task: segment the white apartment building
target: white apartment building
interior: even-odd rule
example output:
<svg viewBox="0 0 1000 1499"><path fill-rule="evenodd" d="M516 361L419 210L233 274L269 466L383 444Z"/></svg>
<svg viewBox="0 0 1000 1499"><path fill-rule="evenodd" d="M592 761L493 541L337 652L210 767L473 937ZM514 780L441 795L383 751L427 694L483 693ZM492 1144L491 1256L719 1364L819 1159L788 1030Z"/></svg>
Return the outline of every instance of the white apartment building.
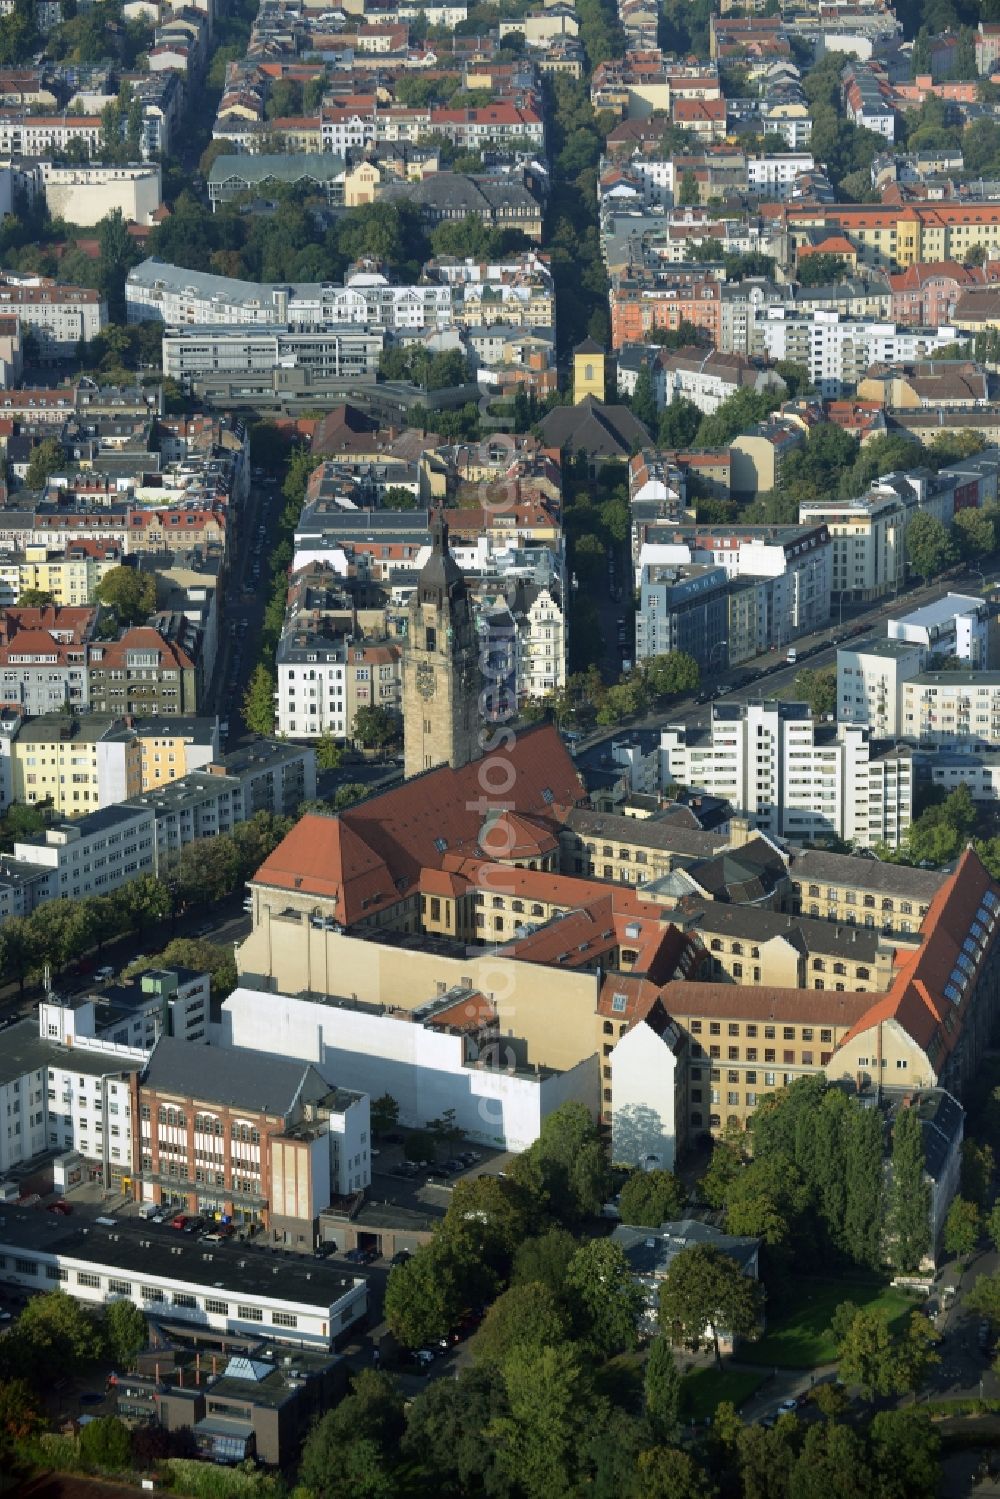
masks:
<svg viewBox="0 0 1000 1499"><path fill-rule="evenodd" d="M58 283L40 276L4 272L0 277L0 314L9 313L17 316L23 329L29 329L38 341L39 357L46 361L62 359L75 354L79 342L93 340L107 324L107 307L99 292L91 288Z"/></svg>
<svg viewBox="0 0 1000 1499"><path fill-rule="evenodd" d="M92 895L106 894L143 874L154 872L154 820L152 810L146 807L121 804L100 809L71 822L52 825L36 838L15 842L13 864L21 861L31 866L49 868L53 877L52 897L77 899Z"/></svg>
<svg viewBox="0 0 1000 1499"><path fill-rule="evenodd" d="M778 647L829 622L834 550L828 527L822 521L816 524L727 528L716 533L708 528L683 526L651 529L639 550L636 577L638 586L644 565L700 563L723 568L729 581L754 578L768 580L764 640Z"/></svg>
<svg viewBox="0 0 1000 1499"><path fill-rule="evenodd" d="M825 524L832 539L833 553L831 592L835 598L841 595L856 601L874 599L901 587L906 577L905 534L910 509L898 494L874 490L855 500L805 503L799 506L800 521L805 524Z"/></svg>
<svg viewBox="0 0 1000 1499"><path fill-rule="evenodd" d="M966 786L974 801L990 803L1000 801L1000 750L986 750L968 754L957 750L953 752L943 748L930 761L931 782L942 787L947 793L962 785Z"/></svg>
<svg viewBox="0 0 1000 1499"><path fill-rule="evenodd" d="M811 380L824 398L834 398L853 390L865 371L876 363L896 364L933 358L938 351L951 343L968 343L968 335L948 325L932 329L919 329L879 321L849 318L836 311L820 311L804 316L782 306L767 306L756 316L751 336L751 353L768 356L772 361L792 360L808 369Z"/></svg>
<svg viewBox="0 0 1000 1499"><path fill-rule="evenodd" d="M921 646L897 639L882 640L870 638L853 645L839 648L837 654L837 719L842 723L860 724L869 728L876 737L892 737L905 733L901 723L901 684L919 675L925 663L924 651Z"/></svg>
<svg viewBox="0 0 1000 1499"><path fill-rule="evenodd" d="M864 848L884 841L895 848L912 819L913 767L909 751L894 751L873 756L868 730L856 725L817 725L804 703L764 702L745 704L723 703L713 706L710 728L668 725L661 732L661 785L676 784L723 797L765 834L797 841L833 835Z"/></svg>
<svg viewBox="0 0 1000 1499"><path fill-rule="evenodd" d="M815 169L815 159L811 153L802 151L748 157L746 162L749 191L762 194L770 199L779 199L787 197L797 177L804 173L812 173Z"/></svg>
<svg viewBox="0 0 1000 1499"><path fill-rule="evenodd" d="M982 746L1000 746L1000 672L969 671L951 672L922 672L901 685L900 733L906 737L919 740L924 745L940 745L973 752Z"/></svg>
<svg viewBox="0 0 1000 1499"><path fill-rule="evenodd" d="M277 733L295 738L317 738L328 732L337 738L345 738L353 727L348 721L347 657L348 649L344 636L328 636L305 629L294 618L279 642L276 658L277 687L276 692Z"/></svg>
<svg viewBox="0 0 1000 1499"><path fill-rule="evenodd" d="M70 1152L82 1158L83 1169L98 1174L106 1186L130 1171L132 1154L131 1081L146 1059L147 1050L83 1035L67 1045L49 1033L60 1026L51 1018L53 1005L42 1006L38 1017L21 1020L6 1030L0 1050L0 1175L47 1151Z"/></svg>
<svg viewBox="0 0 1000 1499"><path fill-rule="evenodd" d="M539 698L565 687L567 646L565 616L555 591L543 586L526 592L534 594L526 608L518 629L518 693L528 698Z"/></svg>
<svg viewBox="0 0 1000 1499"><path fill-rule="evenodd" d="M922 647L925 665L933 657L956 657L974 668L986 668L989 664L989 608L982 597L948 593L945 597L912 612L888 621L888 639L913 643Z"/></svg>
<svg viewBox="0 0 1000 1499"><path fill-rule="evenodd" d="M28 115L11 110L0 112L0 155L7 157L42 157L52 150L65 151L73 140L81 140L91 156L96 155L100 145L102 129L101 115L91 116L66 114L57 116Z"/></svg>
<svg viewBox="0 0 1000 1499"><path fill-rule="evenodd" d="M158 320L178 329L212 330L232 325L282 327L288 332L305 332L337 325L417 332L429 327L447 327L451 321L452 289L448 284L393 285L380 273L358 270L341 287L330 283L256 283L194 271L150 258L130 270L125 287L128 321Z"/></svg>

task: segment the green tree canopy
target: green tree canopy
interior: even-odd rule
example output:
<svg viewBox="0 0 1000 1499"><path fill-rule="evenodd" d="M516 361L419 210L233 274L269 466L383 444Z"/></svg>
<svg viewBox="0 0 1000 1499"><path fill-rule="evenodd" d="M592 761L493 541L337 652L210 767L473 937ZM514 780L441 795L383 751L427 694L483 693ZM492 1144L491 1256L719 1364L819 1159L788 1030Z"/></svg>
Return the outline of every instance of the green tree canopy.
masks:
<svg viewBox="0 0 1000 1499"><path fill-rule="evenodd" d="M687 1199L687 1191L680 1179L671 1172L663 1170L645 1171L636 1169L623 1184L619 1197L619 1212L623 1223L631 1225L657 1227L680 1216Z"/></svg>
<svg viewBox="0 0 1000 1499"><path fill-rule="evenodd" d="M682 1250L673 1260L659 1291L659 1318L661 1327L670 1338L694 1346L706 1340L713 1346L717 1366L721 1366L720 1333L752 1340L758 1335L763 1298L762 1286L745 1275L734 1259L711 1245L699 1245Z"/></svg>
<svg viewBox="0 0 1000 1499"><path fill-rule="evenodd" d="M146 620L156 607L156 580L154 574L141 572L135 567L125 565L110 569L95 588L95 597L102 603L114 608L123 624L136 624Z"/></svg>
<svg viewBox="0 0 1000 1499"><path fill-rule="evenodd" d="M954 561L954 549L947 527L936 517L925 511L919 511L910 522L906 532L906 552L909 565L922 579L931 580Z"/></svg>

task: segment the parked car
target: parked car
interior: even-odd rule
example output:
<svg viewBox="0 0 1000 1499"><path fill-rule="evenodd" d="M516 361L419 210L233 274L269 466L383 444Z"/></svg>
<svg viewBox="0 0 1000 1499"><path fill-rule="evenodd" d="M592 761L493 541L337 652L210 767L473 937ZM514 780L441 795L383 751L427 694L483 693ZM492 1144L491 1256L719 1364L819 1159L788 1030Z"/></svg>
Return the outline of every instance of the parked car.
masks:
<svg viewBox="0 0 1000 1499"><path fill-rule="evenodd" d="M185 1214L181 1213L170 1219L170 1226L175 1229L179 1230L183 1230L187 1228L189 1220Z"/></svg>
<svg viewBox="0 0 1000 1499"><path fill-rule="evenodd" d="M433 1350L429 1348L421 1348L413 1352L412 1357L415 1363L426 1373L429 1369L430 1365L434 1362L435 1354Z"/></svg>
<svg viewBox="0 0 1000 1499"><path fill-rule="evenodd" d="M379 1253L377 1249L357 1247L346 1253L344 1257L349 1263L358 1264L366 1264L371 1263L379 1258Z"/></svg>
<svg viewBox="0 0 1000 1499"><path fill-rule="evenodd" d="M97 982L102 983L109 981L115 976L115 968L109 965L104 965L96 970L94 977Z"/></svg>
<svg viewBox="0 0 1000 1499"><path fill-rule="evenodd" d="M412 1257L412 1252L406 1249L401 1249L394 1254L390 1261L391 1266L397 1267L406 1264Z"/></svg>

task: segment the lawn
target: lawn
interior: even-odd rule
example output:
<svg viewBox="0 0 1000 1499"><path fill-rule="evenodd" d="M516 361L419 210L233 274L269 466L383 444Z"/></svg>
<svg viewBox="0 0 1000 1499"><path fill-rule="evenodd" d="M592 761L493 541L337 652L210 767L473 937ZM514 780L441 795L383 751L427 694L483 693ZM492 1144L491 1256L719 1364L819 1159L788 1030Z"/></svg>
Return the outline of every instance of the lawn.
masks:
<svg viewBox="0 0 1000 1499"><path fill-rule="evenodd" d="M713 1415L720 1402L730 1401L737 1409L752 1396L768 1377L765 1372L736 1371L729 1369L702 1368L684 1376L681 1381L681 1413L686 1420L699 1421Z"/></svg>
<svg viewBox="0 0 1000 1499"><path fill-rule="evenodd" d="M798 1278L789 1285L768 1321L766 1335L756 1343L741 1343L738 1353L739 1362L776 1367L807 1369L836 1361L836 1347L829 1330L833 1313L838 1305L849 1300L860 1306L877 1306L887 1311L893 1324L899 1323L920 1304L913 1298L882 1283L846 1280Z"/></svg>

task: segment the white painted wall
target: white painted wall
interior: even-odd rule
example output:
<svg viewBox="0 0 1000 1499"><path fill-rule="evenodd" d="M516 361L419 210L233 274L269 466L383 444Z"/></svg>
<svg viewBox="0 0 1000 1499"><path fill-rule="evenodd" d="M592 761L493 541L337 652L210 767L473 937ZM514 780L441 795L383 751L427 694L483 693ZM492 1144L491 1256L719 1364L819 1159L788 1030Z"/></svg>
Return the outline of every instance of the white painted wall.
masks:
<svg viewBox="0 0 1000 1499"><path fill-rule="evenodd" d="M645 1164L673 1171L677 1148L677 1059L669 1044L643 1022L626 1032L611 1054L612 1084L612 1161L631 1166Z"/></svg>
<svg viewBox="0 0 1000 1499"><path fill-rule="evenodd" d="M588 1059L566 1073L537 1077L463 1063L463 1037L438 1033L414 1021L238 987L222 1007L220 1044L254 1048L313 1062L327 1082L378 1097L388 1092L398 1102L403 1125L421 1126L452 1108L465 1137L491 1146L515 1150L524 1149L538 1137L542 1119L569 1098L581 1100L596 1114L598 1105L597 1059Z"/></svg>

